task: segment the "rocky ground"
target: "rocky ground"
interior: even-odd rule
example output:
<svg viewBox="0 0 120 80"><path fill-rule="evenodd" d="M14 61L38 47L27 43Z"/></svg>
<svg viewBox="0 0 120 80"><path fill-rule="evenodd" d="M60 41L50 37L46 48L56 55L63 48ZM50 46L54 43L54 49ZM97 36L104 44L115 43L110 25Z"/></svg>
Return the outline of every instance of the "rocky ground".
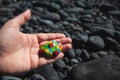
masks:
<svg viewBox="0 0 120 80"><path fill-rule="evenodd" d="M20 74L22 75L16 77L14 76L2 76L0 80L53 80L120 80L120 27L120 1L118 0L0 0L0 26L1 26L9 19L14 17L28 8L31 9L32 13L32 17L31 18L20 30L25 33L38 33L42 32L47 33L53 32L52 33L58 32L63 33L68 37L72 38L73 42L73 48L69 50L69 51L65 53L65 57L62 59L49 65L45 65L45 66L34 70L29 72L26 74Z"/></svg>

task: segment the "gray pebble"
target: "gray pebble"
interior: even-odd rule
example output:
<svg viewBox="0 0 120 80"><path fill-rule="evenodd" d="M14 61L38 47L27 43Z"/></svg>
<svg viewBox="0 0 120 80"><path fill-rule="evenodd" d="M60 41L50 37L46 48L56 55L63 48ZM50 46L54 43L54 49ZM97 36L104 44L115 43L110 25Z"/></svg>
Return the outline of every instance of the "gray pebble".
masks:
<svg viewBox="0 0 120 80"><path fill-rule="evenodd" d="M66 65L62 60L59 60L55 62L54 65L56 67L62 69L64 69Z"/></svg>
<svg viewBox="0 0 120 80"><path fill-rule="evenodd" d="M30 78L30 80L46 80L44 77L39 74L33 74Z"/></svg>
<svg viewBox="0 0 120 80"><path fill-rule="evenodd" d="M108 53L104 51L100 51L95 53L101 56L99 57L103 57L108 55Z"/></svg>
<svg viewBox="0 0 120 80"><path fill-rule="evenodd" d="M88 43L90 49L97 51L102 50L105 46L104 40L99 36L90 36L87 43Z"/></svg>
<svg viewBox="0 0 120 80"><path fill-rule="evenodd" d="M7 76L2 76L2 80L23 80L19 78L18 77L8 76Z"/></svg>
<svg viewBox="0 0 120 80"><path fill-rule="evenodd" d="M70 60L70 64L72 65L80 63L78 62L80 61L74 58Z"/></svg>
<svg viewBox="0 0 120 80"><path fill-rule="evenodd" d="M81 57L83 61L88 61L90 58L90 56L88 52L86 51L88 50L82 49L82 51L80 57Z"/></svg>

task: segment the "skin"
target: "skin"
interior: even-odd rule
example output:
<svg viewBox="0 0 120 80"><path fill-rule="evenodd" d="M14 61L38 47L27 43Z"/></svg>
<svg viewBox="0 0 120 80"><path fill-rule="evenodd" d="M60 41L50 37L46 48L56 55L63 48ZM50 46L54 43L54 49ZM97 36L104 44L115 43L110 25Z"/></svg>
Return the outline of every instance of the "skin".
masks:
<svg viewBox="0 0 120 80"><path fill-rule="evenodd" d="M31 15L31 12L28 8L28 10L24 12L12 19L6 22L0 30L0 73L7 74L14 74L28 71L44 65L47 64L51 63L57 60L62 58L65 55L62 52L56 57L52 59L47 59L43 57L39 57L39 46L43 45L45 43L50 40L54 40L53 39L61 42L61 43L63 50L62 50L63 52L71 48L71 42L72 42L70 38L65 37L65 35L64 34L56 33L43 33L31 34L27 34L20 32L20 28L25 22L29 20Z"/></svg>

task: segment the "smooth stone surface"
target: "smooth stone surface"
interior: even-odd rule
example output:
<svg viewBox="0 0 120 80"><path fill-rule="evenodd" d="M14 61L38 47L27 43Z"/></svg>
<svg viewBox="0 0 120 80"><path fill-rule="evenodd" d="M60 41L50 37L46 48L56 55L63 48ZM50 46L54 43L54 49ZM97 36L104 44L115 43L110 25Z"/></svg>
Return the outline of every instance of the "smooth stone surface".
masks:
<svg viewBox="0 0 120 80"><path fill-rule="evenodd" d="M23 80L19 78L18 77L8 76L7 76L2 76L2 78L1 76L2 80Z"/></svg>
<svg viewBox="0 0 120 80"><path fill-rule="evenodd" d="M74 58L70 60L70 64L72 65L80 63L78 62L80 61Z"/></svg>
<svg viewBox="0 0 120 80"><path fill-rule="evenodd" d="M88 61L90 58L90 56L88 52L86 51L88 50L82 49L82 51L80 57L81 57L83 61Z"/></svg>
<svg viewBox="0 0 120 80"><path fill-rule="evenodd" d="M66 65L62 60L59 60L54 63L54 67L61 69L64 69Z"/></svg>
<svg viewBox="0 0 120 80"><path fill-rule="evenodd" d="M108 14L114 16L120 17L120 11L119 10L115 10L113 11L109 11Z"/></svg>
<svg viewBox="0 0 120 80"><path fill-rule="evenodd" d="M79 49L75 49L75 53L78 58L80 56L82 51Z"/></svg>
<svg viewBox="0 0 120 80"><path fill-rule="evenodd" d="M30 80L46 80L44 77L39 74L33 74L30 78Z"/></svg>
<svg viewBox="0 0 120 80"><path fill-rule="evenodd" d="M35 73L39 74L45 78L47 80L60 80L58 74L57 76L57 72L49 65L45 65L41 67L36 69L35 72ZM51 73L52 73L52 74L51 75ZM48 75L49 75L49 76L48 77Z"/></svg>
<svg viewBox="0 0 120 80"><path fill-rule="evenodd" d="M119 70L120 64L120 58L119 58L116 56L106 56L108 57L104 57L99 59L94 60L81 64L79 64L73 67L69 73L70 73L70 76L71 80L118 80L120 79L119 75L120 77L120 68Z"/></svg>
<svg viewBox="0 0 120 80"><path fill-rule="evenodd" d="M116 10L117 8L117 7L111 4L107 3L102 3L104 4L101 4L99 10L100 8L100 11L104 12L113 11L111 10Z"/></svg>
<svg viewBox="0 0 120 80"><path fill-rule="evenodd" d="M104 48L105 44L103 39L99 36L90 36L87 43L89 44L87 45L91 48L90 49L97 51L98 51Z"/></svg>
<svg viewBox="0 0 120 80"><path fill-rule="evenodd" d="M97 54L101 57L107 56L108 54L108 53L104 51L100 51L95 53Z"/></svg>
<svg viewBox="0 0 120 80"><path fill-rule="evenodd" d="M69 58L74 58L76 56L75 53L74 49L70 49L65 55Z"/></svg>

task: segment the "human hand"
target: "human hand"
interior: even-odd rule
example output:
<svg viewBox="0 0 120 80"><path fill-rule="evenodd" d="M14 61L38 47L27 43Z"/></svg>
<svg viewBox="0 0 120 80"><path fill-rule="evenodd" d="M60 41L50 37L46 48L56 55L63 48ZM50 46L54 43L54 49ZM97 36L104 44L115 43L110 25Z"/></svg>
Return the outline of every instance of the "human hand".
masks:
<svg viewBox="0 0 120 80"><path fill-rule="evenodd" d="M39 57L39 46L46 42L46 41L53 40L57 40L61 42L63 48L63 52L71 48L71 40L70 38L66 38L64 34L56 33L47 33L29 34L25 34L19 31L20 27L29 19L31 15L31 11L29 10L28 10L23 13L12 19L7 22L3 26L0 30L0 72L13 74L27 71L49 63L54 62L54 61L59 59L63 57L65 55L62 52L56 57L52 59L47 59L43 57Z"/></svg>

